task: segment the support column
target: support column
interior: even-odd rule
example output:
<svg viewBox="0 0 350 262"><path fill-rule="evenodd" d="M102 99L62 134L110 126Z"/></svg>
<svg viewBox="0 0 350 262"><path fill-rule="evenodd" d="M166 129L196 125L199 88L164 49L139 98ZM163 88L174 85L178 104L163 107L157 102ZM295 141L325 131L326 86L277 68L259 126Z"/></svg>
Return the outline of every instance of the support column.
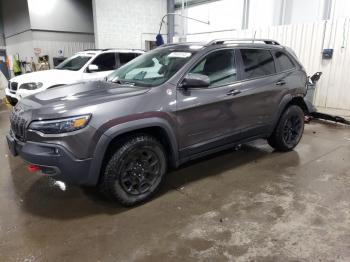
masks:
<svg viewBox="0 0 350 262"><path fill-rule="evenodd" d="M172 43L173 41L175 24L174 21L174 15L168 15L167 18L167 43ZM167 0L167 13L174 13L175 11L175 0Z"/></svg>
<svg viewBox="0 0 350 262"><path fill-rule="evenodd" d="M248 29L249 25L249 14L250 4L250 0L244 0L243 11L242 23L242 27L243 31L244 29Z"/></svg>

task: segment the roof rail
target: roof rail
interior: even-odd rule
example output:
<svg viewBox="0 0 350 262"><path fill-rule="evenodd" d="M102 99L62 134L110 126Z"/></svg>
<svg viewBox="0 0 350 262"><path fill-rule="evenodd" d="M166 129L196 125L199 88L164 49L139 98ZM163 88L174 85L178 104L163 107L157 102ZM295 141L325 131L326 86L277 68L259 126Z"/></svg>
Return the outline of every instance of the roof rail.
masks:
<svg viewBox="0 0 350 262"><path fill-rule="evenodd" d="M175 43L166 43L158 47L167 47L171 46L184 45L191 45L189 44L197 45L195 44L200 45L205 45L198 42L177 42Z"/></svg>
<svg viewBox="0 0 350 262"><path fill-rule="evenodd" d="M240 39L236 39L232 38L233 39L228 38L226 39L215 39L211 41L207 44L208 46L211 45L222 44L226 43L243 42L248 42L253 43L258 42L262 42L266 44L273 45L281 45L277 41L269 39L259 39L249 38L243 39L245 38Z"/></svg>
<svg viewBox="0 0 350 262"><path fill-rule="evenodd" d="M83 50L83 52L86 51L100 51L103 49L98 49L90 48L92 49L87 49Z"/></svg>
<svg viewBox="0 0 350 262"><path fill-rule="evenodd" d="M133 49L127 48L108 48L104 49L86 49L82 51L79 52L92 51L102 51L117 50L124 50L139 51L143 51L143 52L145 51L141 49L137 49L131 48Z"/></svg>

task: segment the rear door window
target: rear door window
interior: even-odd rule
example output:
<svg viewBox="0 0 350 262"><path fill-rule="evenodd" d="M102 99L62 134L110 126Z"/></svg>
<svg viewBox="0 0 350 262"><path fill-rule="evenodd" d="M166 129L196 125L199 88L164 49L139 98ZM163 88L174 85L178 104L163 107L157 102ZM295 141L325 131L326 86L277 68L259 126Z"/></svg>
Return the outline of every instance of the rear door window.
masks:
<svg viewBox="0 0 350 262"><path fill-rule="evenodd" d="M132 60L138 56L138 54L132 53L119 53L120 66L121 66L127 63Z"/></svg>
<svg viewBox="0 0 350 262"><path fill-rule="evenodd" d="M114 53L105 53L98 55L95 59L91 64L97 65L98 66L98 70L96 71L108 71L116 69L117 65L116 61L116 54Z"/></svg>
<svg viewBox="0 0 350 262"><path fill-rule="evenodd" d="M248 79L266 76L276 73L276 70L274 60L272 55L270 51L269 50L257 49L241 49L240 51L242 56L243 64L244 78Z"/></svg>
<svg viewBox="0 0 350 262"><path fill-rule="evenodd" d="M276 62L278 69L278 71L283 72L283 71L287 71L294 68L295 66L292 60L284 53L280 51L279 51L275 53Z"/></svg>

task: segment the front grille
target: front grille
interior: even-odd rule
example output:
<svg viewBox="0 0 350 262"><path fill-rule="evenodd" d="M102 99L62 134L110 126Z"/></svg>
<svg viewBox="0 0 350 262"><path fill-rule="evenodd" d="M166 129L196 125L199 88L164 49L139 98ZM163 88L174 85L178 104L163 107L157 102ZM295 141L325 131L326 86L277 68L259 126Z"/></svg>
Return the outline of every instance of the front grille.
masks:
<svg viewBox="0 0 350 262"><path fill-rule="evenodd" d="M18 87L18 83L16 82L11 82L10 85L10 90L16 91Z"/></svg>
<svg viewBox="0 0 350 262"><path fill-rule="evenodd" d="M23 142L25 141L26 137L26 127L27 123L25 119L18 115L14 112L11 113L10 119L11 129L16 138Z"/></svg>

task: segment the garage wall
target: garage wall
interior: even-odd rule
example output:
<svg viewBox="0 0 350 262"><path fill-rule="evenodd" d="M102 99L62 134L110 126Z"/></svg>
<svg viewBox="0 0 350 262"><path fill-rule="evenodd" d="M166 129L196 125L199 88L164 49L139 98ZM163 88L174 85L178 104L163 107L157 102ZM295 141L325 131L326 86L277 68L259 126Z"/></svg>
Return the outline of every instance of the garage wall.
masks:
<svg viewBox="0 0 350 262"><path fill-rule="evenodd" d="M199 19L203 21L210 21L209 25L197 22L192 20L184 19L180 17L176 17L177 24L181 24L182 20L187 26L187 34L200 33L204 32L213 31L235 29L240 29L242 21L243 0L231 1L233 0L223 0L210 3L203 5L194 6L187 9L187 13L185 15L189 17Z"/></svg>
<svg viewBox="0 0 350 262"><path fill-rule="evenodd" d="M94 48L93 21L92 8L92 4L91 0L49 0L28 0L28 5L32 36L32 48L39 48L41 51L40 55L49 55L50 59L50 66L53 67L53 57L59 56L58 51L63 49L63 56L68 57L79 51L87 49Z"/></svg>
<svg viewBox="0 0 350 262"><path fill-rule="evenodd" d="M5 43L4 30L3 25L2 12L0 11L0 49L4 49ZM1 2L0 4L0 9L1 11Z"/></svg>
<svg viewBox="0 0 350 262"><path fill-rule="evenodd" d="M4 39L6 43L7 54L16 54L23 50L24 55L32 55L32 45L30 44L31 38L30 28L30 24L27 1L25 0L16 0L6 1L2 0L0 4L2 5L0 10L2 14L3 22Z"/></svg>
<svg viewBox="0 0 350 262"><path fill-rule="evenodd" d="M28 0L28 5L31 29L36 30L58 31L71 32L88 33L93 34L93 25L92 4L91 0L49 0L51 1L43 0Z"/></svg>
<svg viewBox="0 0 350 262"><path fill-rule="evenodd" d="M253 28L274 25L279 25L281 22L281 17L280 15L282 11L282 4L283 0L263 0L265 1L257 0L250 0L249 15L249 19L248 26L249 28ZM240 30L240 27L236 28Z"/></svg>
<svg viewBox="0 0 350 262"><path fill-rule="evenodd" d="M279 25L284 25L306 23L316 22L333 18L339 18L350 17L350 1L346 0L263 0L220 0L216 1L204 1L205 4L191 5L183 11L181 11L181 5L177 5L177 12L182 12L191 17L206 21L210 20L210 25L205 25L197 22L176 17L176 32L178 36L182 36L183 32L190 34L200 34L204 32L223 31L230 29L233 30L240 30L248 28L258 28ZM247 25L243 22L244 12L246 10L247 21ZM250 3L244 7L244 3ZM184 24L185 28L182 28Z"/></svg>
<svg viewBox="0 0 350 262"><path fill-rule="evenodd" d="M288 24L307 23L322 20L324 15L324 11L325 5L327 0L294 0L290 1L286 1L286 11L285 9L286 16L284 19L284 24Z"/></svg>
<svg viewBox="0 0 350 262"><path fill-rule="evenodd" d="M26 31L30 29L30 24L28 8L27 1L25 0L13 0L9 1L1 0L1 8L3 20L4 30L5 37L7 38L12 36Z"/></svg>
<svg viewBox="0 0 350 262"><path fill-rule="evenodd" d="M25 32L15 35L6 39L6 51L8 55L12 55L19 54L21 60L27 58L34 57L33 45L32 40L33 40L31 31L25 31Z"/></svg>
<svg viewBox="0 0 350 262"><path fill-rule="evenodd" d="M27 0L0 0L3 19L7 54L12 55L19 54L20 60L30 60L32 56L36 62L38 56L49 55L50 59L50 66L53 67L53 57L58 56L58 51L62 49L66 57L73 55L75 52L87 49L94 48L92 5L91 0ZM35 54L34 48L41 50L40 54Z"/></svg>
<svg viewBox="0 0 350 262"><path fill-rule="evenodd" d="M149 0L145 1L141 0L93 0L94 24L95 38L96 48L126 48L145 49L145 41L150 40L154 41L159 29L159 24L163 15L167 13L167 0ZM166 26L163 26L162 34L166 32Z"/></svg>
<svg viewBox="0 0 350 262"><path fill-rule="evenodd" d="M77 52L88 49L94 49L94 36L87 34L79 34L59 32L51 32L33 31L33 39L32 44L34 48L40 47L42 55L43 54L49 55L50 59L50 66L53 67L53 63L52 58L59 56L58 50L63 50L63 56L67 57L71 56Z"/></svg>
<svg viewBox="0 0 350 262"><path fill-rule="evenodd" d="M207 3L191 6L185 9L186 14L190 17L206 21L210 20L210 25L206 25L193 21L180 18L177 17L177 31L179 36L184 31L190 34L198 34L204 32L229 30L239 30L247 28L256 28L276 25L300 23L319 21L323 19L330 0L263 0L221 0L217 1L210 1ZM244 11L246 12L247 20L247 24L244 23ZM184 22L186 28L181 28ZM248 4L244 7L245 2L250 4Z"/></svg>

